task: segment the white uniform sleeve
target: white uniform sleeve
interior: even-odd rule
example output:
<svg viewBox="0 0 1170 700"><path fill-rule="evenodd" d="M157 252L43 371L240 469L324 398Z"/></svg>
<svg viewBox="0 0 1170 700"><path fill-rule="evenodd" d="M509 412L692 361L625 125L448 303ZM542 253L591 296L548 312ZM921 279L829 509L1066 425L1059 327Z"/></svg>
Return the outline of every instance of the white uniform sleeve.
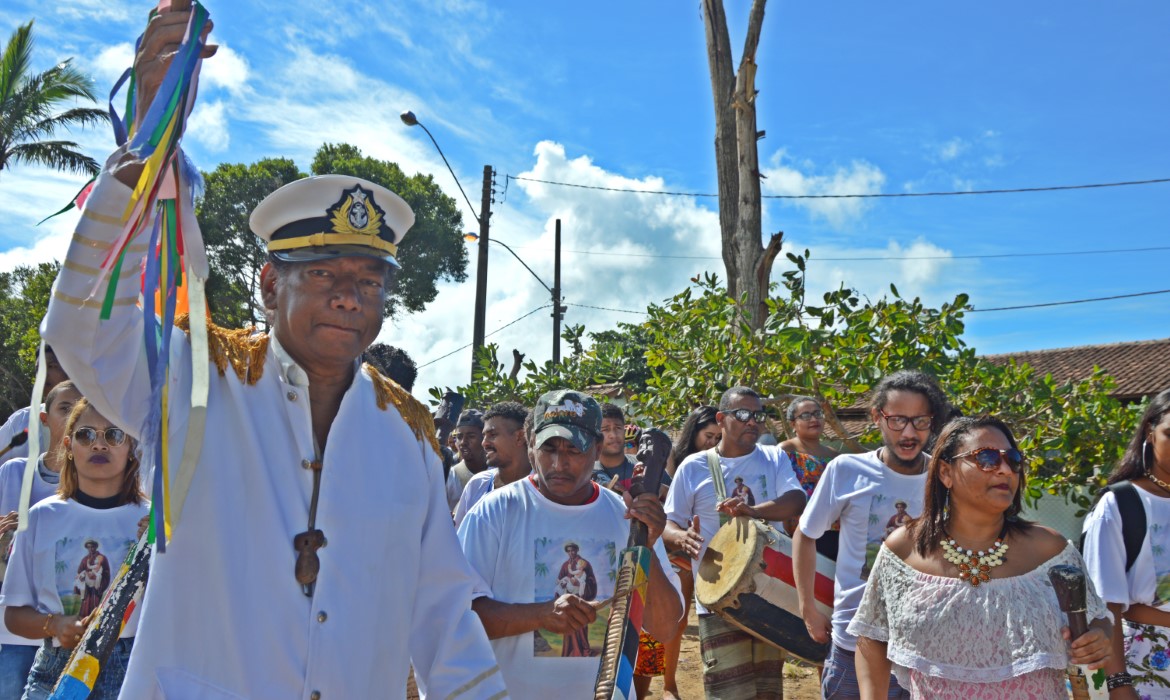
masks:
<svg viewBox="0 0 1170 700"><path fill-rule="evenodd" d="M136 305L140 292L140 266L147 249L146 235L142 234L126 247L109 320L99 318L107 281L94 288L102 262L111 251L123 227L121 220L132 191L117 180L108 169L123 155L121 149L112 155L84 206L61 271L54 285L50 302L41 330L46 343L51 344L62 366L81 391L103 416L138 437L149 411L151 394L149 373L143 341L143 313ZM175 360L189 346L183 333L172 327L172 392L172 396L187 396L177 385L191 362Z"/></svg>
<svg viewBox="0 0 1170 700"><path fill-rule="evenodd" d="M428 470L433 474L430 503L422 537L422 552L412 625L410 650L413 665L422 696L442 698L455 697L470 700L504 697L504 682L486 634L478 617L471 608L473 591L478 587L478 578L463 555L450 516L441 482L442 469L440 460L429 447L424 446Z"/></svg>
<svg viewBox="0 0 1170 700"><path fill-rule="evenodd" d="M1132 602L1125 568L1126 556L1121 519L1113 492L1107 492L1087 517L1084 524L1084 550L1083 555L1087 574L1097 592L1106 603L1122 604L1126 610Z"/></svg>
<svg viewBox="0 0 1170 700"><path fill-rule="evenodd" d="M667 519L684 529L689 528L692 522L694 511L694 479L695 462L688 458L677 469L673 480L669 488L664 508Z"/></svg>
<svg viewBox="0 0 1170 700"><path fill-rule="evenodd" d="M13 548L0 593L0 607L13 607L30 606L36 608L37 604L34 557L37 519L35 510L30 515L30 525L25 531L17 533L13 542Z"/></svg>
<svg viewBox="0 0 1170 700"><path fill-rule="evenodd" d="M836 473L839 468L837 460L833 460L828 464L807 504L799 520L799 530L807 537L818 540L840 517L844 506L836 497Z"/></svg>

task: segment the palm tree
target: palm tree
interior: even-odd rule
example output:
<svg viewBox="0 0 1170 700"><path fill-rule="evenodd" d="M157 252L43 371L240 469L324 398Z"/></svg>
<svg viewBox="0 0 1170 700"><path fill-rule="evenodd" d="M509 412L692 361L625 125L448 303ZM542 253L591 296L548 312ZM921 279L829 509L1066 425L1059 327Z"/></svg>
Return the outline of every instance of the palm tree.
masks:
<svg viewBox="0 0 1170 700"><path fill-rule="evenodd" d="M108 122L108 114L100 108L75 107L58 112L57 108L67 100L81 98L95 102L92 81L84 74L70 65L72 59L67 59L45 72L30 74L30 61L33 43L31 19L27 24L17 27L0 56L0 171L17 163L40 164L61 170L96 175L100 169L96 160L79 151L76 142L54 139L54 135L59 129L77 126L92 126Z"/></svg>

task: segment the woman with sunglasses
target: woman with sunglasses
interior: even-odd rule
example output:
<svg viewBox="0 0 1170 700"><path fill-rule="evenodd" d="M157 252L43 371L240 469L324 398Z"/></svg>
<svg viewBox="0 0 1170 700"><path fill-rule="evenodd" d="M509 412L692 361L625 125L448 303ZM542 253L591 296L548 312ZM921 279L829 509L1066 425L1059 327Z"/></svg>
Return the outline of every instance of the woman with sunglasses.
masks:
<svg viewBox="0 0 1170 700"><path fill-rule="evenodd" d="M1170 526L1170 414L1170 389L1152 398L1119 464L1108 478L1110 485L1087 518L1084 527L1084 552L1088 575L1115 616L1113 632L1113 653L1105 667L1112 698L1170 699ZM1134 538L1126 537L1126 530L1139 528ZM1139 520L1144 514L1145 528Z"/></svg>
<svg viewBox="0 0 1170 700"><path fill-rule="evenodd" d="M979 700L1026 698L1033 700L1068 700L1064 674L1070 662L1100 669L1109 655L1110 620L1104 604L1090 586L1087 610L1091 630L1069 643L1065 619L1047 574L1054 565L1084 566L1077 549L1059 533L1019 518L1025 477L1024 459L1008 426L995 417L957 418L943 429L929 464L923 515L888 536L879 552L860 606L848 629L859 637L857 667L862 698L886 698L891 668L912 698Z"/></svg>
<svg viewBox="0 0 1170 700"><path fill-rule="evenodd" d="M16 537L0 603L6 606L5 623L11 632L26 638L46 641L38 651L24 691L25 700L48 698L72 651L84 633L88 615L110 586L111 578L137 538L139 522L150 510L139 483L139 463L134 452L134 442L125 432L105 419L85 398L79 398L68 417L58 459L62 466L58 494L42 501L29 510L29 528ZM136 628L136 615L126 625L90 696L92 700L117 698L126 669Z"/></svg>

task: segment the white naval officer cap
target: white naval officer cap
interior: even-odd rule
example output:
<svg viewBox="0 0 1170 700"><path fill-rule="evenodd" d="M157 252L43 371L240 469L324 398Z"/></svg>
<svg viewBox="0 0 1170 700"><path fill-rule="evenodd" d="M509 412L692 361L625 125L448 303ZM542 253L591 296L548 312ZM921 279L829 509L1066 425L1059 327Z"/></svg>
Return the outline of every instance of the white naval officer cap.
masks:
<svg viewBox="0 0 1170 700"><path fill-rule="evenodd" d="M357 255L381 259L398 268L397 246L415 221L413 210L400 196L375 183L352 176L331 174L304 178L283 186L265 198L253 211L249 220L250 229L266 242L269 253L282 260L293 262Z"/></svg>

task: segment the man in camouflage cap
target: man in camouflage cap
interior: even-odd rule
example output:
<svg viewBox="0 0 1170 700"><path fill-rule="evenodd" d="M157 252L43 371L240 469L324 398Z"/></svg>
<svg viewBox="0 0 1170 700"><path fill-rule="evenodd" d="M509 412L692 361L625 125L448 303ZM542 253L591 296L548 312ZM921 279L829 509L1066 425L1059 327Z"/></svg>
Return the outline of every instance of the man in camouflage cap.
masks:
<svg viewBox="0 0 1170 700"><path fill-rule="evenodd" d="M630 517L646 523L654 552L643 623L646 631L665 641L675 637L683 610L677 577L668 565L660 537L666 522L662 506L655 494L644 494L635 499L599 487L591 478L601 439L601 410L595 399L578 391L560 390L543 394L534 408L531 448L535 458L533 475L489 493L469 512L458 528L463 552L489 588L472 603L489 636L512 697L590 697L598 671L600 648L594 641L604 634L607 616L598 614L613 594L618 561L614 555L627 545Z"/></svg>

